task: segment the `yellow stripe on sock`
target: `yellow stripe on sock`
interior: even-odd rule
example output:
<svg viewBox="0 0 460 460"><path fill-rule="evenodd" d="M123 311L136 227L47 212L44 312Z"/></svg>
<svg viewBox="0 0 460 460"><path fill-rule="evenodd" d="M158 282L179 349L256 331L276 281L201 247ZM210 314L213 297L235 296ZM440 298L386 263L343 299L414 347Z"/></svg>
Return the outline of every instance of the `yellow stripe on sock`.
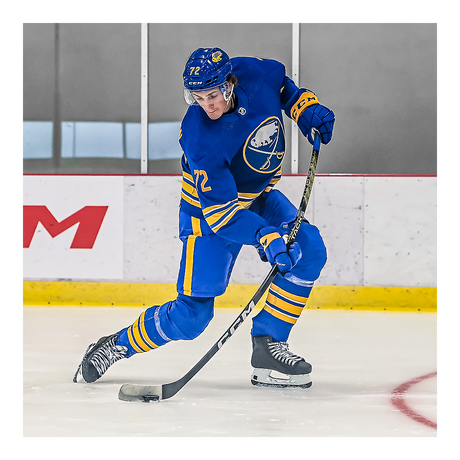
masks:
<svg viewBox="0 0 460 460"><path fill-rule="evenodd" d="M270 290L274 291L282 296L294 301L297 302L304 304L308 301L308 297L306 297L295 295L289 292L284 290L276 285L272 284L270 287Z"/></svg>
<svg viewBox="0 0 460 460"><path fill-rule="evenodd" d="M142 333L143 336L145 340L151 348L156 348L159 346L153 342L149 337L145 328L144 320L145 316L145 312L143 312L140 319L140 326Z"/></svg>
<svg viewBox="0 0 460 460"><path fill-rule="evenodd" d="M269 293L267 297L267 302L289 313L296 314L294 315L299 315L301 314L303 310L303 306L296 306L275 296L271 293Z"/></svg>
<svg viewBox="0 0 460 460"><path fill-rule="evenodd" d="M128 333L128 338L130 343L132 347L136 352L141 353L144 351L138 347L133 337L131 329L133 328L131 327L129 327L127 331Z"/></svg>
<svg viewBox="0 0 460 460"><path fill-rule="evenodd" d="M267 312L271 314L275 317L285 322L292 323L290 324L295 324L297 320L297 318L293 318L282 313L276 310L275 310L267 305L265 305L264 308Z"/></svg>
<svg viewBox="0 0 460 460"><path fill-rule="evenodd" d="M152 349L148 345L144 340L139 331L139 327L140 317L131 327L134 338L136 342L142 350L144 352L150 351Z"/></svg>

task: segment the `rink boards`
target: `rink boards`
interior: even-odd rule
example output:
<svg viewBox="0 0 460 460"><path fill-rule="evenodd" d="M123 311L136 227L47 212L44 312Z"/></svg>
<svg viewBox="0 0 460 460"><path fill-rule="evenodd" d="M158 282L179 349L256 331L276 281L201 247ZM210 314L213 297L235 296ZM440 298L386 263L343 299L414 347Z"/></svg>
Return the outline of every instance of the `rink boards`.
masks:
<svg viewBox="0 0 460 460"><path fill-rule="evenodd" d="M182 176L122 175L24 175L24 303L36 305L150 305L153 297L168 300L175 295L175 283L181 255L181 243L178 237L178 215ZM315 287L308 308L367 308L436 311L436 176L389 176L317 175L306 216L319 229L328 249L328 261ZM216 301L218 306L233 306L243 304L269 271L268 265L262 263L253 247L244 247L235 266L228 292ZM276 186L298 205L305 182L304 175L287 175Z"/></svg>

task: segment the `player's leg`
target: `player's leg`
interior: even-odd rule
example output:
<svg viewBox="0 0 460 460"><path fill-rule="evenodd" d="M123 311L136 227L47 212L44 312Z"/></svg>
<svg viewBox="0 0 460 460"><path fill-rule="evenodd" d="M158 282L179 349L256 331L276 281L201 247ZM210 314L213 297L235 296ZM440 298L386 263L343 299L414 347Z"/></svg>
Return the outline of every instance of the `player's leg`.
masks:
<svg viewBox="0 0 460 460"><path fill-rule="evenodd" d="M190 340L198 336L206 327L213 317L214 297L204 298L186 296L179 294L177 298L160 306L154 306L144 311L133 324L112 335L102 338L95 344L89 346L74 378L74 383L85 382L90 383L100 378L112 364L123 358L129 358L133 355L146 352L157 348L172 340Z"/></svg>
<svg viewBox="0 0 460 460"><path fill-rule="evenodd" d="M117 344L125 346L127 350L126 358L135 354L149 351L159 347L173 340L192 340L202 333L213 317L214 297L192 297L179 294L177 298L164 304L151 307L144 311L133 324L119 332Z"/></svg>
<svg viewBox="0 0 460 460"><path fill-rule="evenodd" d="M311 292L314 282L318 277L327 259L325 246L317 228L306 221L301 224L296 240L302 249L302 256L293 269L285 274L278 273L269 289L265 305L258 315L254 317L252 330L253 352L251 363L255 369L252 378L254 384L285 386L300 386L307 387L312 384L309 375L312 366L302 358L289 351L287 340L291 331L301 314ZM273 226L285 225L280 231L285 234L289 233L296 215L296 209L283 194L278 191L272 191L264 202L257 204L255 209ZM287 379L273 379L270 375L272 369L291 376Z"/></svg>
<svg viewBox="0 0 460 460"><path fill-rule="evenodd" d="M198 336L206 328L213 316L214 297L225 292L235 260L242 246L223 239L214 234L204 221L181 213L180 218L180 237L183 242L183 250L177 286L178 294L177 298L162 305L153 306L142 313L133 324L110 336L102 338L97 344L93 344L89 347L75 376L74 381L93 382L103 375L110 365L123 358L128 358L136 354L146 352L159 347L172 340L190 340Z"/></svg>
<svg viewBox="0 0 460 460"><path fill-rule="evenodd" d="M260 312L253 320L253 335L270 335L277 341L286 341L292 328L300 316L307 302L314 284L326 262L326 250L322 239L317 228L304 221L300 227L296 240L300 245L302 252L302 256L295 266L288 272L284 274L278 273L270 287L264 308Z"/></svg>
<svg viewBox="0 0 460 460"><path fill-rule="evenodd" d="M180 237L183 242L182 255L177 285L178 295L176 299L159 306L152 307L143 313L133 325L123 331L118 342L128 347L130 355L158 347L172 340L192 340L202 333L213 317L214 297L223 294L226 289L235 260L240 250L241 245L226 240L214 234L204 220L180 213Z"/></svg>

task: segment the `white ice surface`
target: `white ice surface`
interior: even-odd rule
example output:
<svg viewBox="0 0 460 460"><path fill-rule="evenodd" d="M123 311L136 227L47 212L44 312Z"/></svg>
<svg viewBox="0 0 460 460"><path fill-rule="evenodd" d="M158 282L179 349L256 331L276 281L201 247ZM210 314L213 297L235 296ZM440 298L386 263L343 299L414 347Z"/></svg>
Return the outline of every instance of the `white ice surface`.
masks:
<svg viewBox="0 0 460 460"><path fill-rule="evenodd" d="M169 383L180 378L208 351L239 313L239 309L217 309L213 320L204 333L193 341L172 342L160 349L117 362L98 382L91 384L73 384L72 378L87 346L101 336L113 333L132 323L144 309L136 308L53 308L25 307L23 315L24 329L24 349L23 436L28 437L362 437L436 437L436 430L411 419L392 406L390 399L391 391L404 382L436 371L436 314L418 313L306 310L291 333L290 349L312 363L312 385L310 389L274 389L254 387L250 382L251 369L250 317L213 358L174 398L151 404L121 402L117 398L119 387L125 383L150 384ZM437 418L437 381L436 376L412 386L405 397L408 407L434 422Z"/></svg>

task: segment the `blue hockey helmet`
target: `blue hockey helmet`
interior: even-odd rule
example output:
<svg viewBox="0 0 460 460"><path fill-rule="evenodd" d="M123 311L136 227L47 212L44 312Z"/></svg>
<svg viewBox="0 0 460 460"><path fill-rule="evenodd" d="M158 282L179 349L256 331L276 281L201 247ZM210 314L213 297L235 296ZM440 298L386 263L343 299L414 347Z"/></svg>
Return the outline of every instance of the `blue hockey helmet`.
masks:
<svg viewBox="0 0 460 460"><path fill-rule="evenodd" d="M221 49L216 47L214 48L199 48L192 53L186 63L183 75L184 85L184 93L187 103L193 104L194 100L191 92L203 91L211 89L215 87L220 87L222 92L225 93L227 89L227 78L232 70L232 66L229 56Z"/></svg>

